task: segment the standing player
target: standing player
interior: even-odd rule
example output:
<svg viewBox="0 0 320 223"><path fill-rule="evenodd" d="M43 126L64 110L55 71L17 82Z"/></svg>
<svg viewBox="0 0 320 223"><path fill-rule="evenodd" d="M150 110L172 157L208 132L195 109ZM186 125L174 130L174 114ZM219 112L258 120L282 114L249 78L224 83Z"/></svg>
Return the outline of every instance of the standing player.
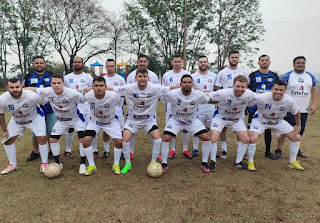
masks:
<svg viewBox="0 0 320 223"><path fill-rule="evenodd" d="M116 87L123 86L125 83L125 79L121 76L115 73L116 65L115 61L113 59L109 59L106 61L106 65L105 67L107 71L107 73L104 77L107 87ZM124 113L122 105L120 106L116 106L115 109L115 116L117 120L118 120L121 127L121 131L125 130L124 129ZM103 136L103 142L105 151L104 152L101 158L103 159L107 158L110 154L109 147L109 138L104 131Z"/></svg>
<svg viewBox="0 0 320 223"><path fill-rule="evenodd" d="M35 56L33 62L34 72L32 73L27 74L24 79L24 84L23 82L24 87L38 87L36 88L50 87L52 73L48 71L46 71L46 63L44 57L40 56ZM46 127L47 139L49 140L52 128L56 122L56 118L49 103L45 104L47 105L40 106L44 113L45 117ZM27 159L27 161L32 161L39 157L39 144L35 135L33 133L32 136L32 140L33 150L30 155ZM50 151L49 156L51 155L52 157L52 153Z"/></svg>
<svg viewBox="0 0 320 223"><path fill-rule="evenodd" d="M92 82L93 78L88 74L84 72L83 71L84 64L83 63L83 59L77 56L73 58L73 62L72 65L74 69L74 71L64 77L64 82L66 87L76 90L81 93L82 93L85 88L89 88L92 86ZM73 138L74 136L73 129L71 129L66 136L66 150L64 154L61 158L62 160L72 156L72 151L71 153L72 147ZM87 102L83 104L78 104L77 106L80 113L83 114L85 121L86 119L86 124L90 119L90 107L88 103ZM94 158L98 158L97 144L97 140L95 137L92 143L93 144Z"/></svg>
<svg viewBox="0 0 320 223"><path fill-rule="evenodd" d="M216 90L223 89L232 88L232 87L234 83L234 78L239 75L244 75L247 79L249 76L248 72L244 69L238 66L239 60L239 51L237 50L231 50L228 57L229 65L218 73L217 77L216 86ZM227 128L225 128L221 133L220 139L222 152L221 158L226 160L227 156L227 155L226 132ZM244 115L246 114L243 114L243 121L244 119ZM239 139L238 142L239 144Z"/></svg>
<svg viewBox="0 0 320 223"><path fill-rule="evenodd" d="M188 71L181 69L183 61L182 59L182 55L178 54L175 54L172 59L171 63L173 67L173 69L167 72L163 75L162 81L162 85L167 86L178 86L180 85L181 77L186 74L190 74ZM186 158L191 159L192 159L192 155L189 153L188 149L189 133L184 130L183 130L182 134L183 146L183 154ZM176 137L172 138L172 139L170 143L171 147L171 150L169 156L170 160L175 158L175 139ZM172 115L171 110L171 106L169 102L168 102L166 106L166 125Z"/></svg>
<svg viewBox="0 0 320 223"><path fill-rule="evenodd" d="M272 91L257 96L255 104L257 105L257 113L255 114L251 124L249 135L250 135L250 143L248 147L248 164L249 170L256 170L254 164L253 160L256 148L256 143L258 140L261 133L267 128L272 130L276 135L278 137L282 136L287 137L291 140L289 149L290 151L289 162L288 167L293 168L299 170L305 170L299 163L296 159L301 141L301 137L299 133L301 129L301 124L299 108L292 98L285 94L286 88L286 82L277 80L271 90ZM293 128L287 121L283 120L283 119L289 110L294 116L295 122L296 124Z"/></svg>
<svg viewBox="0 0 320 223"><path fill-rule="evenodd" d="M199 70L193 74L192 73L193 85L204 92L210 92L214 91L215 84L217 76L213 73L209 71L208 70L209 63L208 62L208 58L205 56L200 56L198 59L198 64ZM207 104L199 104L198 109L197 117L205 126L207 130L209 130L211 126L211 122L214 112L215 108L213 104L209 104L205 103ZM198 150L199 138L195 136L193 136L193 146L192 157L196 157L198 153Z"/></svg>
<svg viewBox="0 0 320 223"><path fill-rule="evenodd" d="M304 132L307 119L309 112L309 108L310 96L312 96L312 105L310 108L310 115L314 115L317 109L318 97L318 83L314 76L310 73L305 71L306 58L302 56L297 56L293 61L293 65L294 69L283 76L282 80L288 83L286 93L293 98L298 105L300 112L301 118L301 130L299 134L302 136ZM286 137L281 137L278 141L277 149L274 154L280 159L282 155L282 147ZM285 120L289 122L293 127L295 124L295 119L293 115L289 112L286 117ZM298 156L303 158L307 158L306 154L305 156L299 149Z"/></svg>
<svg viewBox="0 0 320 223"><path fill-rule="evenodd" d="M106 92L106 85L105 80L102 76L98 76L94 78L93 83L92 90L85 94L84 96L87 102L89 102L91 110L91 118L87 125L83 142L84 149L92 152L92 148L91 143L96 134L102 131L109 135L113 138L115 143L114 152L114 163L112 167L115 174L120 174L120 168L119 164L120 158L122 151L122 133L121 127L119 123L115 118L115 109L122 105L123 99L117 94L113 92L109 91ZM91 175L93 171L88 171L96 168L87 169L86 175ZM89 163L91 162L90 166L94 164L94 160L92 155L92 159L90 161L88 158Z"/></svg>
<svg viewBox="0 0 320 223"><path fill-rule="evenodd" d="M249 89L257 93L262 93L270 91L272 87L276 80L280 80L277 74L269 70L269 67L271 63L269 56L265 55L261 55L258 62L260 69L250 74L249 79ZM272 154L270 150L271 144L271 131L270 129L266 129L264 133L265 143L266 147L265 156L271 159L275 160L278 158ZM249 112L248 125L250 126L251 121L254 114L257 110L257 106L255 105L250 107L249 108Z"/></svg>
<svg viewBox="0 0 320 223"><path fill-rule="evenodd" d="M243 157L247 150L249 138L246 126L244 122L241 118L245 111L248 104L254 101L256 94L247 88L248 79L242 75L238 75L234 80L233 89L224 89L214 92L209 93L210 100L220 102L215 112L214 118L212 119L211 130L211 140L212 144L210 156L211 157L210 170L215 172L216 168L216 164L217 142L221 132L224 128L230 126L232 132L235 132L239 141L238 143L237 154L235 165L238 168L242 170L248 170L247 166L242 163Z"/></svg>
<svg viewBox="0 0 320 223"><path fill-rule="evenodd" d="M40 155L42 160L42 164L39 171L43 173L48 163L48 144L46 136L46 125L44 115L41 109L36 104L44 104L48 102L44 100L35 93L27 90L23 90L21 82L17 78L13 78L8 81L8 91L0 96L0 123L3 133L3 139L8 140L3 144L10 163L0 174L7 174L18 169L17 165L15 140L19 137L23 137L25 129L26 128L30 129L35 135L39 144ZM12 116L7 128L5 121L5 110L8 110Z"/></svg>

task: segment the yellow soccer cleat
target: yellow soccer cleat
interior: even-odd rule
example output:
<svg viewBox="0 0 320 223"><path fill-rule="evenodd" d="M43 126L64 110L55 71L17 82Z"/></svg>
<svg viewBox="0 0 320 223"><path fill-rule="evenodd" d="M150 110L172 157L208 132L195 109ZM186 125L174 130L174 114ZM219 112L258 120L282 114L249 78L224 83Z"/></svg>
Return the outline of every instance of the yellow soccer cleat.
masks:
<svg viewBox="0 0 320 223"><path fill-rule="evenodd" d="M115 174L119 175L120 173L120 166L117 164L113 164L112 169Z"/></svg>
<svg viewBox="0 0 320 223"><path fill-rule="evenodd" d="M97 171L96 165L92 166L88 166L85 173L85 176L89 176L92 175L93 171Z"/></svg>
<svg viewBox="0 0 320 223"><path fill-rule="evenodd" d="M256 169L254 165L254 161L249 161L247 162L248 166L248 169L251 171L256 171Z"/></svg>
<svg viewBox="0 0 320 223"><path fill-rule="evenodd" d="M300 165L299 161L295 161L297 160L293 161L293 162L288 164L288 167L298 170L304 171L303 170L305 169Z"/></svg>

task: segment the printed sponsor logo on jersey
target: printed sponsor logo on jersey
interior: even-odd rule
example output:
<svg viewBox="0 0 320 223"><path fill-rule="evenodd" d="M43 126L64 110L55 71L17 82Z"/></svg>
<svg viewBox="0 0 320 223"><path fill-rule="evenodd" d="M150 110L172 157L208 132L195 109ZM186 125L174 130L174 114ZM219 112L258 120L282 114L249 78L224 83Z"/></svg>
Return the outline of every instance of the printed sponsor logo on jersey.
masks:
<svg viewBox="0 0 320 223"><path fill-rule="evenodd" d="M181 99L178 99L177 101L177 105L181 105Z"/></svg>
<svg viewBox="0 0 320 223"><path fill-rule="evenodd" d="M73 83L73 79L69 79L69 83Z"/></svg>
<svg viewBox="0 0 320 223"><path fill-rule="evenodd" d="M184 112L188 112L188 109L186 108L183 109Z"/></svg>
<svg viewBox="0 0 320 223"><path fill-rule="evenodd" d="M31 84L38 83L38 78L32 78L30 81Z"/></svg>
<svg viewBox="0 0 320 223"><path fill-rule="evenodd" d="M147 95L146 98L151 98L153 96L151 95Z"/></svg>
<svg viewBox="0 0 320 223"><path fill-rule="evenodd" d="M24 113L20 110L19 113L21 115Z"/></svg>
<svg viewBox="0 0 320 223"><path fill-rule="evenodd" d="M207 87L208 86L204 85L204 89L207 89Z"/></svg>
<svg viewBox="0 0 320 223"><path fill-rule="evenodd" d="M63 106L59 105L58 107L61 109L63 109Z"/></svg>
<svg viewBox="0 0 320 223"><path fill-rule="evenodd" d="M75 89L76 87L76 90L79 90L79 85L76 85Z"/></svg>
<svg viewBox="0 0 320 223"><path fill-rule="evenodd" d="M271 107L271 104L266 104L265 107L265 109L269 109L270 111Z"/></svg>
<svg viewBox="0 0 320 223"><path fill-rule="evenodd" d="M195 105L195 101L191 101L190 104L191 105Z"/></svg>
<svg viewBox="0 0 320 223"><path fill-rule="evenodd" d="M25 102L22 107L27 108L28 106L27 102L26 104Z"/></svg>
<svg viewBox="0 0 320 223"><path fill-rule="evenodd" d="M100 113L102 116L103 112L104 111L99 111L99 115Z"/></svg>
<svg viewBox="0 0 320 223"><path fill-rule="evenodd" d="M14 110L14 106L15 105L12 104L8 105L8 110Z"/></svg>
<svg viewBox="0 0 320 223"><path fill-rule="evenodd" d="M286 109L284 107L280 107L279 110L280 111L284 111Z"/></svg>
<svg viewBox="0 0 320 223"><path fill-rule="evenodd" d="M303 83L304 83L304 79L302 78L298 78L298 82Z"/></svg>
<svg viewBox="0 0 320 223"><path fill-rule="evenodd" d="M309 92L306 92L302 90L297 90L299 91L291 91L291 95L294 96L303 96L301 97L309 96Z"/></svg>
<svg viewBox="0 0 320 223"><path fill-rule="evenodd" d="M273 80L273 78L269 78L268 77L267 82L272 82Z"/></svg>
<svg viewBox="0 0 320 223"><path fill-rule="evenodd" d="M45 78L44 81L45 82L50 82L50 79L49 78Z"/></svg>
<svg viewBox="0 0 320 223"><path fill-rule="evenodd" d="M237 107L236 107L232 109L235 111L237 111Z"/></svg>
<svg viewBox="0 0 320 223"><path fill-rule="evenodd" d="M299 90L302 90L303 92L304 88L302 85L299 87Z"/></svg>
<svg viewBox="0 0 320 223"><path fill-rule="evenodd" d="M80 82L83 83L85 82L85 79L81 79Z"/></svg>
<svg viewBox="0 0 320 223"><path fill-rule="evenodd" d="M275 115L275 113L271 113L272 114L270 116L274 117Z"/></svg>
<svg viewBox="0 0 320 223"><path fill-rule="evenodd" d="M141 105L145 105L145 102L143 101L139 104Z"/></svg>

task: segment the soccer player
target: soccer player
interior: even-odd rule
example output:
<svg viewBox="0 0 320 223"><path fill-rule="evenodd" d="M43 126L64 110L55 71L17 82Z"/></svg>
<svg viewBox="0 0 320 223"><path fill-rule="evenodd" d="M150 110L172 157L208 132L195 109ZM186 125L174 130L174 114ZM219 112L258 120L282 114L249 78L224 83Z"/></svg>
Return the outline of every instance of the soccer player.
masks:
<svg viewBox="0 0 320 223"><path fill-rule="evenodd" d="M138 68L136 76L136 83L128 84L120 87L108 88L108 90L112 90L121 95L125 97L127 106L128 114L123 133L123 140L122 144L123 152L126 162L126 164L120 172L124 174L128 172L132 167L130 160L130 147L129 142L132 135L143 129L150 134L154 141L153 145L151 162L156 162L157 157L160 152L161 141L160 134L157 124L154 118L158 101L159 98L165 94L171 89L177 88L179 86L172 86L170 87L153 84L149 82L148 72L146 68Z"/></svg>
<svg viewBox="0 0 320 223"><path fill-rule="evenodd" d="M24 79L23 84L24 87L38 87L36 88L50 87L51 81L52 72L46 71L46 62L43 56L35 56L33 62L34 72L32 73L27 74ZM52 128L57 120L49 103L45 104L47 105L40 106L44 113L45 120L46 124L46 128L47 138L49 140ZM39 144L37 140L37 138L33 133L32 135L32 140L33 150L30 155L26 160L28 161L32 161L36 159L40 156L39 153ZM53 153L49 152L49 153L49 158L51 154L51 158Z"/></svg>
<svg viewBox="0 0 320 223"><path fill-rule="evenodd" d="M125 83L125 79L121 76L115 73L116 68L116 64L114 60L112 59L108 59L105 66L107 73L104 77L106 85L109 87L116 87L123 86ZM125 130L124 129L124 113L122 105L120 106L116 106L115 109L115 116L119 123L121 127L121 131ZM105 151L101 157L101 159L105 159L106 158L110 155L109 142L109 136L104 133L103 136L103 142Z"/></svg>
<svg viewBox="0 0 320 223"><path fill-rule="evenodd" d="M288 167L293 168L299 170L305 170L296 159L298 153L301 140L301 137L299 133L301 129L301 124L299 108L292 98L285 94L286 88L286 83L283 81L277 80L271 90L271 92L264 93L260 95L256 96L255 104L257 105L257 111L253 118L250 128L249 136L250 138L247 155L248 155L248 166L249 170L256 170L253 160L256 148L256 143L259 138L260 134L266 129L270 129L274 132L277 137L283 136L287 137L291 140L289 150L289 162ZM289 110L294 115L295 123L296 123L293 128L287 121L283 120L283 119Z"/></svg>
<svg viewBox="0 0 320 223"><path fill-rule="evenodd" d="M258 62L260 69L254 72L249 75L249 89L257 93L262 93L270 91L272 87L276 80L280 80L277 74L269 70L269 67L271 63L270 59L268 55L261 55ZM270 149L272 136L271 131L270 129L266 129L264 133L265 144L266 146L265 156L276 161L277 157L271 153ZM257 109L256 105L249 107L249 112L248 125L250 126L251 121L253 116Z"/></svg>
<svg viewBox="0 0 320 223"><path fill-rule="evenodd" d="M302 56L298 56L293 60L293 64L294 70L287 73L283 76L282 80L288 83L286 93L293 98L298 105L300 111L301 121L301 130L299 134L302 136L304 132L306 123L309 113L309 109L310 95L312 100L312 105L310 108L310 115L314 115L317 109L318 97L318 83L315 77L310 72L305 71L306 59ZM282 147L286 137L282 137L278 139L277 149L274 154L280 159L282 155ZM289 112L285 118L286 122L287 120L293 127L295 124L295 119L293 115ZM299 149L298 156L303 158L307 158L306 154L305 156Z"/></svg>
<svg viewBox="0 0 320 223"><path fill-rule="evenodd" d="M62 75L58 74L53 74L51 80L51 87L47 88L27 88L38 93L41 97L48 98L51 106L58 120L54 126L50 138L50 144L52 152L54 156L55 162L58 163L63 169L63 166L60 160L60 147L59 140L62 134L67 134L70 128L74 128L78 134L78 140L80 144L80 154L81 158L80 163L79 174L85 174L88 172L96 170L96 167L90 163L87 169L85 163L86 155L89 161L93 155L90 151L83 148L82 141L86 125L85 120L82 114L78 111L77 107L77 103L84 103L85 101L83 95L79 92L75 90L70 88L64 87L64 79Z"/></svg>
<svg viewBox="0 0 320 223"><path fill-rule="evenodd" d="M82 93L85 88L90 88L92 85L92 80L93 80L92 76L82 71L84 66L83 59L77 56L73 58L73 60L72 65L74 69L72 73L69 74L64 77L64 82L66 87L76 90L81 93ZM61 158L62 160L72 156L72 144L74 135L73 131L75 130L71 128L66 136L66 150L64 154ZM90 119L90 108L89 104L86 102L83 104L78 104L77 107L79 111L84 117L84 118L87 124ZM97 149L97 141L96 136L92 142L93 146L94 156L95 158L99 158L99 157Z"/></svg>
<svg viewBox="0 0 320 223"><path fill-rule="evenodd" d="M211 145L210 140L210 136L208 132L200 120L196 118L198 105L201 103L202 104L209 102L210 99L201 91L192 89L193 84L192 75L186 74L181 77L181 84L180 82L181 89L176 89L171 91L160 99L164 102L170 102L171 106L172 117L168 121L165 128L162 138L161 150L162 156L162 160L163 174L167 171L168 167L167 163L167 159L169 152L169 144L173 137L175 137L180 131L185 130L198 137L203 141L202 146L202 163L200 166L205 173L209 173L210 171L207 163Z"/></svg>
<svg viewBox="0 0 320 223"><path fill-rule="evenodd" d="M235 77L239 75L243 75L247 78L249 77L249 73L244 69L238 66L239 60L239 51L237 50L231 50L229 53L228 57L229 65L218 73L217 77L216 86L216 90L231 88L233 87L234 81L233 81ZM227 156L226 131L227 129L226 127L221 133L220 140L222 152L222 155L220 156L223 160L227 158ZM243 121L244 119L244 115L246 114L243 114ZM239 144L239 139L238 142Z"/></svg>
<svg viewBox="0 0 320 223"><path fill-rule="evenodd" d="M0 96L0 125L3 131L4 147L10 163L0 174L7 174L18 169L16 155L16 147L14 143L18 137L23 137L25 129L26 128L30 129L35 135L39 144L40 155L42 160L42 164L39 171L43 173L48 163L48 152L49 148L46 136L46 125L43 111L38 106L38 104L46 104L49 100L44 100L34 92L28 90L24 90L20 81L16 78L13 78L8 81L7 92ZM12 116L7 127L5 121L5 113L6 109L10 112Z"/></svg>
<svg viewBox="0 0 320 223"><path fill-rule="evenodd" d="M234 83L232 89L222 89L218 91L209 93L209 96L212 101L220 102L215 112L215 114L212 120L211 128L211 139L212 145L210 155L211 159L210 168L211 172L216 170L216 164L217 142L221 132L224 128L230 126L231 130L236 133L238 140L237 156L236 157L235 167L245 171L248 170L247 166L242 162L244 154L246 153L249 141L249 138L246 126L244 122L241 118L245 111L248 104L255 99L256 94L247 88L248 79L244 75L239 75L233 79Z"/></svg>
<svg viewBox="0 0 320 223"><path fill-rule="evenodd" d="M173 69L167 72L163 75L162 81L162 85L167 86L178 86L180 85L181 77L186 74L190 74L188 71L181 69L183 61L182 59L182 55L178 54L175 54L172 59L171 63L173 67ZM192 156L188 150L189 133L185 131L182 132L183 148L183 155L187 158L192 160ZM177 137L173 137L170 143L171 147L171 150L169 155L169 159L174 159L175 157L175 138ZM171 106L169 102L168 102L166 106L166 125L172 115L171 110Z"/></svg>
<svg viewBox="0 0 320 223"><path fill-rule="evenodd" d="M208 70L209 62L208 64L208 59L207 57L203 55L198 58L198 64L199 70L193 74L192 73L193 85L204 92L210 92L214 91L216 79L217 78L216 74L209 71ZM205 103L207 104L199 104L198 109L197 117L205 126L207 130L210 130L211 125L211 121L214 113L215 108L213 104L209 104ZM198 150L199 138L194 135L193 138L193 147L192 156L195 157L198 155Z"/></svg>
<svg viewBox="0 0 320 223"><path fill-rule="evenodd" d="M84 95L86 101L89 102L91 110L91 118L87 125L83 142L84 150L92 152L92 148L91 143L96 134L102 131L111 136L114 140L115 145L114 150L114 163L112 167L115 174L120 174L120 168L119 164L120 158L122 151L122 136L121 127L119 123L115 118L115 109L120 107L123 103L123 99L117 94L111 91L106 91L106 85L105 80L102 76L98 76L94 78L93 83L92 90L88 92ZM94 160L92 155L92 160L88 160L90 166L94 165ZM86 175L91 175L92 171L90 172L86 172Z"/></svg>

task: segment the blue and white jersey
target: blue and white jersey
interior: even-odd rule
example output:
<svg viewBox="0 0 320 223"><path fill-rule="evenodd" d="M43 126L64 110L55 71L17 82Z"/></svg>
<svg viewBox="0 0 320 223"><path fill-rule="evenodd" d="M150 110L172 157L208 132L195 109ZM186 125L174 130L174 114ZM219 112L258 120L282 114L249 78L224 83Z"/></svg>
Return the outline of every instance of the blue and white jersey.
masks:
<svg viewBox="0 0 320 223"><path fill-rule="evenodd" d="M233 81L235 77L239 75L243 75L247 78L249 78L249 73L244 69L240 67L239 67L235 70L233 70L228 67L226 67L218 73L216 82L215 86L220 87L223 89L232 88L233 88Z"/></svg>
<svg viewBox="0 0 320 223"><path fill-rule="evenodd" d="M149 79L149 81L154 84L159 84L159 80L157 75L152 71L148 69L147 68ZM136 82L135 78L137 69L133 71L127 76L127 78L126 82L127 84L134 83Z"/></svg>
<svg viewBox="0 0 320 223"><path fill-rule="evenodd" d="M308 113L309 111L309 105L312 87L317 86L318 86L318 83L314 76L310 73L305 71L302 73L298 73L293 70L284 75L282 79L284 81L288 83L286 91L286 95L287 94L292 97L297 104L299 108L301 113Z"/></svg>

